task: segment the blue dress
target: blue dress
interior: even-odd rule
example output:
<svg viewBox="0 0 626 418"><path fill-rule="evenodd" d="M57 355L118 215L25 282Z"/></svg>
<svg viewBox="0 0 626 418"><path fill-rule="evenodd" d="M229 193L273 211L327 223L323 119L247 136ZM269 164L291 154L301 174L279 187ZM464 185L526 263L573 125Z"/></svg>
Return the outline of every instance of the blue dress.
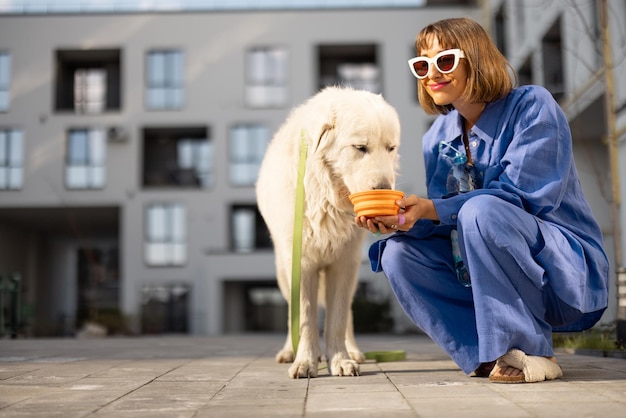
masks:
<svg viewBox="0 0 626 418"><path fill-rule="evenodd" d="M399 302L411 320L444 349L465 373L471 373L481 363L495 360L512 348L517 348L530 355L552 356L552 331L577 331L589 328L599 320L608 303L609 263L603 247L601 231L583 194L574 163L571 134L564 114L547 90L538 86L524 86L512 90L505 98L488 104L468 136L474 171L480 179L476 189L451 194L449 176L455 164L448 152L465 153L462 138L462 119L456 110L438 117L423 139L428 197L433 200L440 221L420 220L406 233L400 232L373 244L369 253L372 270L384 272ZM450 237L452 230L456 230L461 256L471 281L471 286L464 286L457 278Z"/></svg>

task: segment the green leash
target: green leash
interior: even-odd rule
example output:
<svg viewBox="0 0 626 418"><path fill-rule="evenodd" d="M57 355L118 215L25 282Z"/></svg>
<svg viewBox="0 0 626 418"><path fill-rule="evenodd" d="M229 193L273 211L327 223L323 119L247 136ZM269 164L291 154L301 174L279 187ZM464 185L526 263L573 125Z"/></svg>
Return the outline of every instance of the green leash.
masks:
<svg viewBox="0 0 626 418"><path fill-rule="evenodd" d="M406 352L403 350L391 350L387 351L373 351L365 353L365 359L372 359L377 361L375 362L390 362L404 360L406 359Z"/></svg>
<svg viewBox="0 0 626 418"><path fill-rule="evenodd" d="M297 352L300 336L300 295L301 273L302 239L304 207L304 177L306 164L307 150L307 146L305 140L305 132L303 128L301 132L300 150L298 171L296 187L294 222L293 234L292 257L291 299L290 309L292 346L295 355Z"/></svg>

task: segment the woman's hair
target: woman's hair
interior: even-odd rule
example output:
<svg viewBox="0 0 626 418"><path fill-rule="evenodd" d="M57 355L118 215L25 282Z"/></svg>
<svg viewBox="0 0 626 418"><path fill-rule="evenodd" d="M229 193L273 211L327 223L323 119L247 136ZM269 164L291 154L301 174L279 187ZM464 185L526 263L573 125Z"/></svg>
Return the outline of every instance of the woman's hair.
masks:
<svg viewBox="0 0 626 418"><path fill-rule="evenodd" d="M437 39L442 48L447 49L459 48L464 52L468 76L467 85L463 93L462 98L474 103L485 103L495 101L507 95L517 81L516 73L507 59L503 56L482 26L472 19L466 18L452 18L438 21L427 26L420 31L416 38L415 47L417 55L420 56L422 51L430 47L433 39ZM452 105L437 105L427 92L422 82L418 80L417 85L419 102L426 113L431 114L445 114L454 109ZM459 65L463 65L462 61Z"/></svg>

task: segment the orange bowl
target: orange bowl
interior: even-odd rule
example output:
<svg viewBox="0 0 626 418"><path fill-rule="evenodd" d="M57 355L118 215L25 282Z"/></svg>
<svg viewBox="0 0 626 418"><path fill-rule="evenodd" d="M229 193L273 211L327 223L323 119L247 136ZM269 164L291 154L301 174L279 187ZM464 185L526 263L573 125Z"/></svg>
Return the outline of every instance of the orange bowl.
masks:
<svg viewBox="0 0 626 418"><path fill-rule="evenodd" d="M349 195L349 198L354 206L354 210L358 216L372 217L379 216L391 216L396 215L399 211L400 207L395 204L395 201L404 197L404 192L396 190L380 189L372 190L360 192Z"/></svg>

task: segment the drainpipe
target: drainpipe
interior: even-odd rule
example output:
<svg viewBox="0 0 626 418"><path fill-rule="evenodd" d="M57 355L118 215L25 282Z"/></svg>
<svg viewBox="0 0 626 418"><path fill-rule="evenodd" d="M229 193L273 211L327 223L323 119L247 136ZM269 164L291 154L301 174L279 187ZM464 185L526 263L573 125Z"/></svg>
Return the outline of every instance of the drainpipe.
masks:
<svg viewBox="0 0 626 418"><path fill-rule="evenodd" d="M605 103L608 150L609 154L613 194L612 211L614 234L615 268L618 300L616 324L617 342L626 343L626 269L623 265L622 254L620 217L621 200L620 193L620 187L618 137L616 129L615 88L610 38L608 6L607 0L599 0L599 12L603 52L605 83Z"/></svg>

